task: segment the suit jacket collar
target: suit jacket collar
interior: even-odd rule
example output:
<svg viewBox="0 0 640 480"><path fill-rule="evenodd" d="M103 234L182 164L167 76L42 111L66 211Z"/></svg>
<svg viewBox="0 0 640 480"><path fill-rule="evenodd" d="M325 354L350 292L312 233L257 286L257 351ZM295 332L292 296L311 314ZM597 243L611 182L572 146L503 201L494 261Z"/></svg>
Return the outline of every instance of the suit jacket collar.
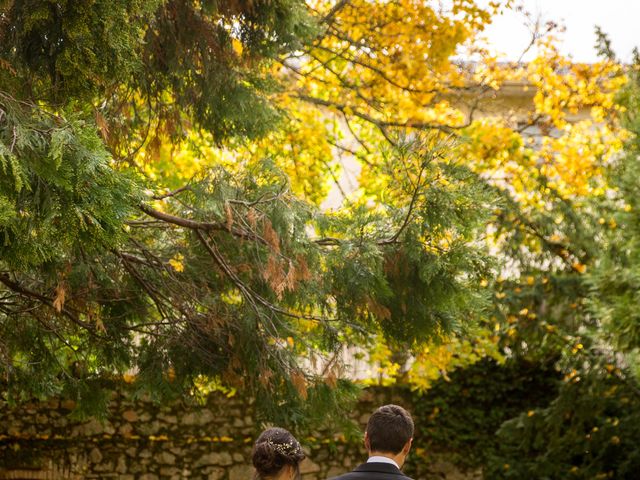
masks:
<svg viewBox="0 0 640 480"><path fill-rule="evenodd" d="M397 475L401 477L408 478L395 466L391 464L387 463L373 462L360 464L354 471L357 472L372 472L389 474L393 474Z"/></svg>

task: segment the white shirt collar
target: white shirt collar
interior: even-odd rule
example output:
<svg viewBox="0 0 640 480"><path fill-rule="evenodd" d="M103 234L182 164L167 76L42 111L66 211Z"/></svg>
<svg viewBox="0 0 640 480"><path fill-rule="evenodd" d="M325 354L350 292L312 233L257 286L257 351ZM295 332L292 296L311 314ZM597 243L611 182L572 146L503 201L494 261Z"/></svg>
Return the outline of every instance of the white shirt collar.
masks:
<svg viewBox="0 0 640 480"><path fill-rule="evenodd" d="M386 463L391 464L399 468L399 465L392 459L387 457L381 456L372 456L368 458L367 463L374 463L372 462L379 463Z"/></svg>

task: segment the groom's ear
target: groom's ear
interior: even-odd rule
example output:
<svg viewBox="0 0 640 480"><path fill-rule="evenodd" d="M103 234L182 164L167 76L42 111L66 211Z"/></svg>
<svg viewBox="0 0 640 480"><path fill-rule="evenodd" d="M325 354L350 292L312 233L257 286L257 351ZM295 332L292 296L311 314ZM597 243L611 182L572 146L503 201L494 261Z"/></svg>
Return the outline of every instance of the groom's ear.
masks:
<svg viewBox="0 0 640 480"><path fill-rule="evenodd" d="M364 445L367 451L370 451L370 441L368 435L368 434L365 430L364 439Z"/></svg>
<svg viewBox="0 0 640 480"><path fill-rule="evenodd" d="M413 438L410 438L404 446L402 450L403 455L407 455L411 449Z"/></svg>

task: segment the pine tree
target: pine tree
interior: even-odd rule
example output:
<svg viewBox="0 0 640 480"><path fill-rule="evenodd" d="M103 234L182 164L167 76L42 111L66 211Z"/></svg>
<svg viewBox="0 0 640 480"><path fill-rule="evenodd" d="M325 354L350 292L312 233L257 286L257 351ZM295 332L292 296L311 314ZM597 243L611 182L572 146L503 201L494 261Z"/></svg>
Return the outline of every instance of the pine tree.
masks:
<svg viewBox="0 0 640 480"><path fill-rule="evenodd" d="M477 285L490 274L491 263L477 236L484 230L494 197L475 174L455 159L455 150L435 135L398 136L391 146L380 150L379 175L392 175L402 161L416 166L397 184L389 201L357 202L337 213L327 213L293 194L290 180L268 156L227 168L213 162L184 184L167 191L167 179L144 168L140 159L156 157L168 144L181 148L194 138L213 145L257 139L281 120L283 113L266 95L279 87L271 69L279 55L295 51L318 35L318 22L302 0L240 2L129 0L88 2L41 0L17 0L0 3L0 295L0 369L10 401L61 394L77 398L85 412L99 414L114 380L133 372L136 388L157 399L222 386L253 393L270 420L286 417L288 423L302 420L301 408L313 419L329 409L340 409L354 387L342 379L337 353L348 344L366 344L373 335L384 335L408 351L426 341L463 327L483 310L486 300Z"/></svg>

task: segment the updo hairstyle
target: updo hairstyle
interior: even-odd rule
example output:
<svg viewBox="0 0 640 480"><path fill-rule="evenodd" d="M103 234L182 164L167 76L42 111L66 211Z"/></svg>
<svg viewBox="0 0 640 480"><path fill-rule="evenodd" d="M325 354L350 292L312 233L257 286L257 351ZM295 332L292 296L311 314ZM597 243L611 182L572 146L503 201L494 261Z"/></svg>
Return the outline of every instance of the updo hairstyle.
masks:
<svg viewBox="0 0 640 480"><path fill-rule="evenodd" d="M290 432L282 428L275 427L265 430L258 438L254 446L252 454L252 462L256 470L255 480L261 480L274 477L287 465L292 465L296 474L296 478L300 478L299 464L305 457L300 444Z"/></svg>

